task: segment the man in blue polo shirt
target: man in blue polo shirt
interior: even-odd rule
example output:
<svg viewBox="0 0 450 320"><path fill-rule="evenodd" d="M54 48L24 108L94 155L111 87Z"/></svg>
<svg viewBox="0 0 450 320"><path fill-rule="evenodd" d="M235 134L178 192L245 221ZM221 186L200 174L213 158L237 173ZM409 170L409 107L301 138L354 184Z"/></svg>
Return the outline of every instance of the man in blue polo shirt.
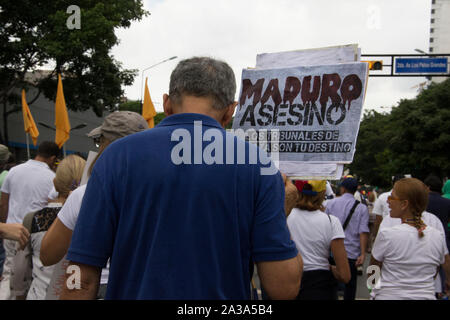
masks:
<svg viewBox="0 0 450 320"><path fill-rule="evenodd" d="M168 116L155 128L117 140L108 147L96 163L87 187L67 258L81 269L81 290L65 287L61 297L65 299L95 299L101 269L110 257L110 271L106 299L248 299L250 295L251 268L256 263L263 288L272 299L293 299L298 293L303 264L287 228L284 209L284 183L279 171L263 170L274 166L260 155L256 163L251 161L252 155L261 153L256 147L229 134L222 128L231 120L236 104L234 100L236 87L234 73L226 63L209 58L192 58L180 62L171 75L169 95L164 95L164 110ZM246 152L242 158L242 145Z"/></svg>

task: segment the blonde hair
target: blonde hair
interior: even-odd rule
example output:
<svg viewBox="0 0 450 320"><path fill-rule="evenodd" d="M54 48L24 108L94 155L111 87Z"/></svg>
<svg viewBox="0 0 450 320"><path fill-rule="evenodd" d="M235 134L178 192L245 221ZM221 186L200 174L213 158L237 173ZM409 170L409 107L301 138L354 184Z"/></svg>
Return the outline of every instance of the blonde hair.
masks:
<svg viewBox="0 0 450 320"><path fill-rule="evenodd" d="M403 178L395 183L394 188L396 195L402 200L407 200L409 205L409 209L413 215L413 222L414 226L417 230L420 238L424 236L423 230L426 225L424 223L421 218L422 213L426 210L428 203L428 190L424 183L417 179L413 178Z"/></svg>
<svg viewBox="0 0 450 320"><path fill-rule="evenodd" d="M54 185L56 190L62 198L67 198L70 192L74 190L79 186L82 176L86 162L84 159L79 156L75 155L69 155L61 161L57 168L56 173L54 180Z"/></svg>

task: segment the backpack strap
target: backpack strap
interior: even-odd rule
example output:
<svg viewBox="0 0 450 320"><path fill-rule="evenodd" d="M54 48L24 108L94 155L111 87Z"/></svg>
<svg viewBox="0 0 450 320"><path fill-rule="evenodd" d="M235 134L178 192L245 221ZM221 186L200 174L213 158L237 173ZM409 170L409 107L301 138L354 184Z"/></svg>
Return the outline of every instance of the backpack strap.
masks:
<svg viewBox="0 0 450 320"><path fill-rule="evenodd" d="M354 214L356 208L360 203L360 202L356 200L352 208L343 225L343 231L344 229L344 232L347 227L353 214Z"/></svg>

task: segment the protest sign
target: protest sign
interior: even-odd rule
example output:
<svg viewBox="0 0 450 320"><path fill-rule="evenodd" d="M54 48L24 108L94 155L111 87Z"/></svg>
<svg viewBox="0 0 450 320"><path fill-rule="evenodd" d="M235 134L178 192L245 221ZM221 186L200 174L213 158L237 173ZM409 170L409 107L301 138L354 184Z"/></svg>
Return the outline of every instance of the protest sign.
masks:
<svg viewBox="0 0 450 320"><path fill-rule="evenodd" d="M301 66L324 65L332 65L342 63L347 63L359 61L361 52L356 43L349 45L333 46L329 47L290 51L258 54L256 60L256 69L284 68Z"/></svg>
<svg viewBox="0 0 450 320"><path fill-rule="evenodd" d="M253 130L257 132L268 131L266 144L268 152L277 152L279 158L281 171L284 162L339 163L350 163L353 158L367 82L367 63L350 63L320 66L309 66L273 69L249 69L243 70L239 103L233 124L233 129Z"/></svg>

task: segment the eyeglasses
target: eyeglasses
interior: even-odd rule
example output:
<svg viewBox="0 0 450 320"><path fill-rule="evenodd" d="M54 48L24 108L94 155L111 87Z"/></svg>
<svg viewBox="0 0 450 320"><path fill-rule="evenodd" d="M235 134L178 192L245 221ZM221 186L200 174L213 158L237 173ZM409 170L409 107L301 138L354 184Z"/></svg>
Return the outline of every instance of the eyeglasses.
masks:
<svg viewBox="0 0 450 320"><path fill-rule="evenodd" d="M392 196L388 196L388 201L403 201L403 199L397 198L391 195Z"/></svg>

